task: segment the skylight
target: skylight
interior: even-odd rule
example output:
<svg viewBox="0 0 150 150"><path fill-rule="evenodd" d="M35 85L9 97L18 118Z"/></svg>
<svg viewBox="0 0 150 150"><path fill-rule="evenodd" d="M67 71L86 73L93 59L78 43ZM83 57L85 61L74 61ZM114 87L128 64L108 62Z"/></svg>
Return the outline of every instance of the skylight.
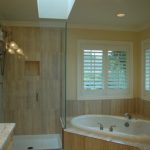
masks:
<svg viewBox="0 0 150 150"><path fill-rule="evenodd" d="M75 0L37 0L38 4L38 10L39 18L52 19L68 19L69 15L74 4Z"/></svg>

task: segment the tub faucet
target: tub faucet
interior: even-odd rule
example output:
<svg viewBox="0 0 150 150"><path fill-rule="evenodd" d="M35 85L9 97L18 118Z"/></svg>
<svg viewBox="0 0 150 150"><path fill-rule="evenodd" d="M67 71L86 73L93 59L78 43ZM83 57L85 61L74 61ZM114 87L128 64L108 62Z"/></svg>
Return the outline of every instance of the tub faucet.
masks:
<svg viewBox="0 0 150 150"><path fill-rule="evenodd" d="M104 127L102 126L104 125L98 122L100 130L103 130Z"/></svg>
<svg viewBox="0 0 150 150"><path fill-rule="evenodd" d="M109 129L110 132L113 132L115 126L116 128L116 125L111 125Z"/></svg>
<svg viewBox="0 0 150 150"><path fill-rule="evenodd" d="M129 119L133 119L132 118L131 114L127 113L126 113L123 115Z"/></svg>

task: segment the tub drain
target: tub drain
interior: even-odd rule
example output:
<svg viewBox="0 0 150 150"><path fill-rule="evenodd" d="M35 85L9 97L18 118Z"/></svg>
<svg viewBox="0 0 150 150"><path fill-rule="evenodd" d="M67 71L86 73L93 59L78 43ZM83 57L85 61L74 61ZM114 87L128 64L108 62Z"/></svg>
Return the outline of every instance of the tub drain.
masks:
<svg viewBox="0 0 150 150"><path fill-rule="evenodd" d="M29 147L26 149L31 150L35 149L33 148L35 147Z"/></svg>

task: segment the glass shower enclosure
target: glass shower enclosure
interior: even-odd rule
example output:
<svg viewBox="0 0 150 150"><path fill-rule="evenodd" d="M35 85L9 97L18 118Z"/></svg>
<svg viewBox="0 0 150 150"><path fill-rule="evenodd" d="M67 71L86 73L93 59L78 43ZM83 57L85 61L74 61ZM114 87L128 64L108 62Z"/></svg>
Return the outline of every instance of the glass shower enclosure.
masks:
<svg viewBox="0 0 150 150"><path fill-rule="evenodd" d="M31 27L9 26L5 26L5 29L10 35L9 39L15 41L23 51L23 56L16 53L12 55L7 51L6 53L4 73L1 78L0 85L0 122L3 123L13 122L16 123L14 141L14 149L16 150L32 148L35 149L56 149L61 148L61 140L62 128L65 128L66 124L66 66L66 32L67 26L65 21L61 22L56 21L55 25L53 24L48 27Z"/></svg>

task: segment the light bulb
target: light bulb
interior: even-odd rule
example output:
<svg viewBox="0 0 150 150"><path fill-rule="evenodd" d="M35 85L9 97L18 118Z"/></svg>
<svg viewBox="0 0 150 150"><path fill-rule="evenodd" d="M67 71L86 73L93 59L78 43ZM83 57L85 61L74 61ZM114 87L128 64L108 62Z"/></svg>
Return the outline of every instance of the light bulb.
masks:
<svg viewBox="0 0 150 150"><path fill-rule="evenodd" d="M8 52L11 54L15 54L14 50L10 48L9 47Z"/></svg>
<svg viewBox="0 0 150 150"><path fill-rule="evenodd" d="M11 41L9 45L10 47L10 48L14 49L18 49L18 45L13 41Z"/></svg>
<svg viewBox="0 0 150 150"><path fill-rule="evenodd" d="M117 17L121 17L119 18L124 17L125 17L126 14L124 13L119 13L118 12Z"/></svg>
<svg viewBox="0 0 150 150"><path fill-rule="evenodd" d="M24 55L23 50L20 48L19 47L16 51L18 54L23 55Z"/></svg>

